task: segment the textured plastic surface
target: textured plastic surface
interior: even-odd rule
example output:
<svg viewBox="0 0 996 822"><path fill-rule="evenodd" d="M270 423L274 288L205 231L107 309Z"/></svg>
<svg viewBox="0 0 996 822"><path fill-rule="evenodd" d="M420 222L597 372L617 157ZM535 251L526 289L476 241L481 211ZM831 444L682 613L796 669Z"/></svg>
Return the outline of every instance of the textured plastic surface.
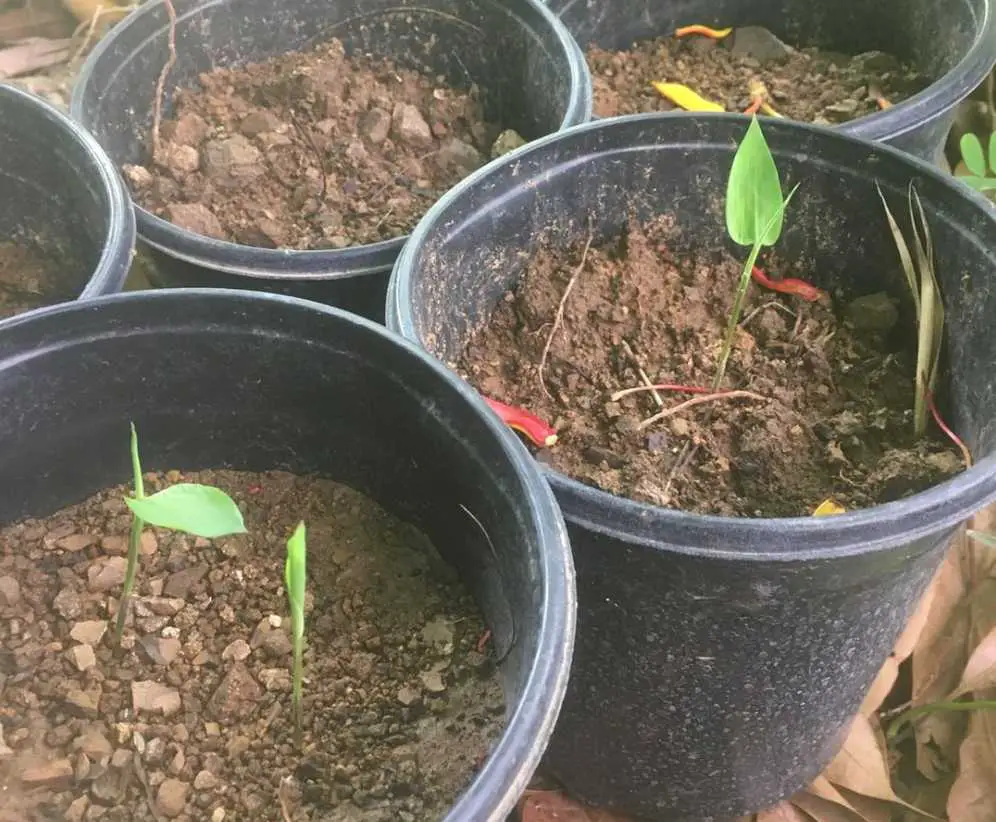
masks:
<svg viewBox="0 0 996 822"><path fill-rule="evenodd" d="M128 477L127 422L134 420L141 434L144 463L151 469L224 467L256 471L279 469L334 478L370 495L396 515L421 527L448 560L455 564L482 607L497 643L510 721L478 776L445 818L446 822L502 822L529 780L549 737L562 699L571 658L575 612L574 576L565 527L553 496L524 449L502 428L475 394L419 350L363 319L294 298L218 290L168 290L127 294L29 313L0 325L0 487L0 522L47 514Z"/></svg>
<svg viewBox="0 0 996 822"><path fill-rule="evenodd" d="M891 148L802 124L766 122L764 128L787 187L801 182L788 213L779 254L804 261L814 282L844 300L886 288L902 298L908 291L874 185L879 180L896 214L905 214L907 184L915 179L931 223L947 310L949 388L941 398L948 421L967 441L980 462L966 474L906 500L843 516L773 520L706 517L634 503L547 472L568 523L578 575L578 636L568 696L547 758L551 768L579 797L658 819L723 818L765 807L805 785L831 759L854 712L937 565L953 528L996 495L996 385L990 365L996 361L996 210L956 181ZM517 278L545 233L555 246L584 241L590 217L596 237L617 235L631 209L640 217L669 213L694 248L727 248L721 203L734 148L749 122L743 116L664 114L596 121L526 147L458 185L425 216L398 260L389 290L388 325L449 362Z"/></svg>
<svg viewBox="0 0 996 822"><path fill-rule="evenodd" d="M384 0L209 0L174 0L179 19L176 32L177 62L167 82L166 104L175 88L196 86L200 72L264 59L338 36L349 50L395 58L402 65L443 75L456 87L467 88L474 82L482 89L488 115L530 139L589 119L591 110L590 75L566 29L539 0L425 0L417 4ZM139 235L152 250L160 284L246 288L287 293L329 303L382 321L384 294L391 267L406 238L337 250L289 251L257 248L213 240L176 227L137 207ZM136 163L146 159L155 83L167 56L167 16L162 2L148 2L112 30L93 51L82 70L71 103L72 115L92 131L116 163Z"/></svg>
<svg viewBox="0 0 996 822"><path fill-rule="evenodd" d="M43 100L11 86L0 85L0 240L29 238L62 264L54 282L42 283L46 299L53 302L86 298L121 291L128 271L135 242L135 221L128 195L112 163L89 134Z"/></svg>
<svg viewBox="0 0 996 822"><path fill-rule="evenodd" d="M872 50L888 51L914 63L920 70L937 79L927 90L887 110L840 126L840 130L867 139L883 141L932 162L939 156L955 113L954 106L982 82L996 61L996 7L993 0L905 0L896 3L883 0L657 0L552 0L549 4L583 47L591 43L610 49L629 48L634 42L672 33L676 27L696 23L719 26L763 25L795 45L815 45L851 54Z"/></svg>

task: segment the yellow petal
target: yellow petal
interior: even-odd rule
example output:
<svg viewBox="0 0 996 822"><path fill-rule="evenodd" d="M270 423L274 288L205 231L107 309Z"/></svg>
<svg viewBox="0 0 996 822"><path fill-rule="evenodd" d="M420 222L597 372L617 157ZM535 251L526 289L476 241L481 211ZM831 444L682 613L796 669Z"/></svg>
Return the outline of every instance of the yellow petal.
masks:
<svg viewBox="0 0 996 822"><path fill-rule="evenodd" d="M845 513L845 509L837 504L831 499L826 499L816 508L812 515L816 517L828 516Z"/></svg>
<svg viewBox="0 0 996 822"><path fill-rule="evenodd" d="M658 92L684 110L691 111L725 112L723 106L703 98L690 88L681 84L654 81L653 86Z"/></svg>

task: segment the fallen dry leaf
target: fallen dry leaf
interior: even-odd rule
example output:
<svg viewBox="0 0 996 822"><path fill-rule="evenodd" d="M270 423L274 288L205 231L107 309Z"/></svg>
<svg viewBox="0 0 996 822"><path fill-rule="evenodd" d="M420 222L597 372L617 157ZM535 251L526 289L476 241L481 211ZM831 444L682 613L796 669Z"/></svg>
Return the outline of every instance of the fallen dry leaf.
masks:
<svg viewBox="0 0 996 822"><path fill-rule="evenodd" d="M759 813L756 817L756 822L813 822L812 818L788 801L784 801L775 806Z"/></svg>
<svg viewBox="0 0 996 822"><path fill-rule="evenodd" d="M948 798L947 806L948 818L954 822L993 822L996 818L996 713L988 710L971 711L968 733L960 749L959 769Z"/></svg>
<svg viewBox="0 0 996 822"><path fill-rule="evenodd" d="M868 822L855 811L819 796L805 792L801 792L792 798L792 802L815 822Z"/></svg>
<svg viewBox="0 0 996 822"><path fill-rule="evenodd" d="M559 791L527 790L519 804L519 811L521 822L628 822L627 818L601 809L587 807L571 799Z"/></svg>
<svg viewBox="0 0 996 822"><path fill-rule="evenodd" d="M862 703L859 713L869 718L875 715L892 690L898 677L899 665L898 659L894 655L887 658L872 684Z"/></svg>
<svg viewBox="0 0 996 822"><path fill-rule="evenodd" d="M904 809L894 803L876 799L848 791L843 789L842 794L856 812L867 822L893 822ZM919 811L909 811L917 814L918 821L923 818Z"/></svg>
<svg viewBox="0 0 996 822"><path fill-rule="evenodd" d="M842 749L824 772L824 776L835 785L855 793L905 806L912 807L896 794L892 786L888 763L880 730L867 717L859 716L855 719Z"/></svg>
<svg viewBox="0 0 996 822"><path fill-rule="evenodd" d="M971 632L971 617L962 600L971 586L972 550L969 538L961 530L953 540L951 547L931 585L933 592L927 618L912 656L912 704L919 705L941 700L957 686L968 658L968 644ZM964 718L948 712L933 712L920 717L914 724L917 769L930 780L937 780L945 775L957 760L957 750L962 737Z"/></svg>
<svg viewBox="0 0 996 822"><path fill-rule="evenodd" d="M30 38L10 47L0 50L0 80L26 74L64 62L70 55L71 39L50 40L43 38Z"/></svg>
<svg viewBox="0 0 996 822"><path fill-rule="evenodd" d="M856 808L853 805L825 776L821 775L809 785L804 793L814 795L823 799L837 804L850 811L857 812Z"/></svg>
<svg viewBox="0 0 996 822"><path fill-rule="evenodd" d="M992 627L973 650L963 671L959 685L946 699L952 700L968 693L996 687L996 627Z"/></svg>

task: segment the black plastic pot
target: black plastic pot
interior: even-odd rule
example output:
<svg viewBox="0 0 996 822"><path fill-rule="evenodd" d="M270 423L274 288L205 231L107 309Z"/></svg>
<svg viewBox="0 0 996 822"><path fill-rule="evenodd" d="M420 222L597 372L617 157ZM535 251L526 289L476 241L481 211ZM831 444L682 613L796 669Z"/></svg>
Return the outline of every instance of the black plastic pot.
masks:
<svg viewBox="0 0 996 822"><path fill-rule="evenodd" d="M135 221L129 197L114 166L90 135L43 100L11 86L0 85L0 240L29 240L62 264L56 281L43 283L44 299L51 303L88 298L121 290L128 272L135 243Z"/></svg>
<svg viewBox="0 0 996 822"><path fill-rule="evenodd" d="M826 129L782 121L763 126L787 187L799 181L779 253L805 261L815 283L845 298L887 289L905 298L907 288L874 185L879 180L896 213L905 213L907 184L915 180L932 225L939 275L946 300L950 384L944 413L979 458L976 467L925 493L872 509L828 518L734 519L694 515L632 502L547 472L568 523L578 575L578 636L568 696L548 754L549 768L579 797L653 819L725 818L768 806L806 784L832 758L855 711L941 558L954 527L996 496L996 384L990 367L996 360L996 210L966 188L915 158ZM555 247L585 240L590 217L596 237L618 236L631 208L641 219L667 212L698 248L721 248L727 243L721 204L734 149L749 121L740 115L661 114L599 120L537 142L469 177L439 201L419 224L397 262L389 290L388 326L451 362L518 276L545 233Z"/></svg>
<svg viewBox="0 0 996 822"><path fill-rule="evenodd" d="M929 161L937 161L955 114L954 107L984 80L996 61L996 7L993 0L914 0L898 3L855 0L661 0L653 4L640 0L550 0L549 5L560 17L582 47L593 43L607 49L629 49L634 42L670 34L679 26L697 23L719 26L762 25L795 45L813 45L852 54L881 49L911 62L929 76L938 78L927 89L887 110L838 126L841 131L871 140L886 142Z"/></svg>
<svg viewBox="0 0 996 822"><path fill-rule="evenodd" d="M173 0L179 17L176 32L177 62L166 84L167 105L174 88L196 86L201 71L262 60L337 36L351 49L393 58L402 64L447 76L452 84L465 88L475 82L481 88L489 115L530 139L589 119L591 111L590 75L565 27L537 0L428 0L417 5L385 0L297 0L285 3L268 0ZM137 206L139 236L153 251L159 285L218 286L274 291L318 300L382 321L384 295L391 267L406 238L337 250L268 250L219 241L182 230ZM146 158L155 84L167 56L168 18L162 1L145 3L101 41L83 68L71 102L71 113L93 133L117 163L137 163Z"/></svg>
<svg viewBox="0 0 996 822"><path fill-rule="evenodd" d="M496 638L509 720L485 765L445 818L446 822L502 822L527 784L549 739L566 686L574 634L575 596L573 569L564 524L553 496L524 449L493 419L475 393L420 351L368 321L303 300L243 292L195 289L132 293L28 313L0 324L0 485L0 522L45 515L128 478L127 429L133 419L142 434L143 457L150 469L223 467L257 471L276 469L337 479L371 496L396 515L420 527L459 570L478 601Z"/></svg>

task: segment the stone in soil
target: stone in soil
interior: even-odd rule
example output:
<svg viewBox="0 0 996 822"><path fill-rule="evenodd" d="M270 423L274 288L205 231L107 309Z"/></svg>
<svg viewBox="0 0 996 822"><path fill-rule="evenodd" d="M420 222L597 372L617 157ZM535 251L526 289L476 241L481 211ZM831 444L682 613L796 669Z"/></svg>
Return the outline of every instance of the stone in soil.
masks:
<svg viewBox="0 0 996 822"><path fill-rule="evenodd" d="M401 68L388 60L347 54L341 42L334 40L306 52L293 53L235 69L219 69L200 75L200 88L180 90L175 97L175 118L163 124L164 150L152 163L124 166L124 175L136 199L151 211L194 233L256 247L309 249L336 248L382 241L406 234L438 196L485 162L501 127L485 121L478 89L458 92L438 78Z"/></svg>
<svg viewBox="0 0 996 822"><path fill-rule="evenodd" d="M122 651L108 647L106 636L120 592L108 582L122 557L114 548L127 534L129 519L118 504L125 488L112 489L52 517L0 529L0 640L13 666L3 682L5 713L0 741L0 780L44 799L51 818L78 820L244 819L248 822L282 822L276 793L286 783L296 822L336 818L365 822L440 818L461 790L503 723L503 703L490 662L474 650L483 626L455 575L418 531L393 519L368 499L335 483L272 475L211 472L182 478L217 485L231 493L243 509L250 535L242 542L187 540L149 528L151 551L143 552ZM290 698L290 643L283 588L282 545L300 517L308 520L310 584L304 693L304 748L295 748ZM0 820L9 807L21 813L24 794L0 796ZM58 545L76 534L87 535L87 546ZM149 488L164 487L165 478L153 475Z"/></svg>
<svg viewBox="0 0 996 822"><path fill-rule="evenodd" d="M931 80L884 52L867 52L854 56L812 48L795 49L761 26L746 26L719 42L701 36L665 37L638 42L629 50L611 51L592 46L585 53L593 77L595 114L604 117L635 113L673 110L674 105L655 90L653 81L681 83L731 112L743 112L750 104L749 83L760 80L769 92L771 105L782 115L798 120L827 124L841 123L879 111L879 96L895 104L925 88Z"/></svg>
<svg viewBox="0 0 996 822"><path fill-rule="evenodd" d="M541 248L534 256L521 281L467 345L457 368L484 394L557 422L559 442L540 454L544 462L582 482L620 496L697 513L749 517L806 516L829 497L847 509L864 508L914 494L949 477L964 467L951 443L934 432L915 442L911 422L916 329L898 330L899 315L890 295L848 295L833 305L777 295L752 283L723 388L748 390L762 398L725 400L702 404L645 427L641 424L659 410L646 390L610 402L613 393L642 384L627 345L654 383L710 386L742 263L723 253L689 252L669 219L660 218L644 226L631 222L624 237L588 251L549 351L544 377L552 398L541 391L537 369L562 295L581 258L581 246L563 251ZM774 276L815 277L771 256L763 264ZM663 392L664 407L675 406L690 394Z"/></svg>

